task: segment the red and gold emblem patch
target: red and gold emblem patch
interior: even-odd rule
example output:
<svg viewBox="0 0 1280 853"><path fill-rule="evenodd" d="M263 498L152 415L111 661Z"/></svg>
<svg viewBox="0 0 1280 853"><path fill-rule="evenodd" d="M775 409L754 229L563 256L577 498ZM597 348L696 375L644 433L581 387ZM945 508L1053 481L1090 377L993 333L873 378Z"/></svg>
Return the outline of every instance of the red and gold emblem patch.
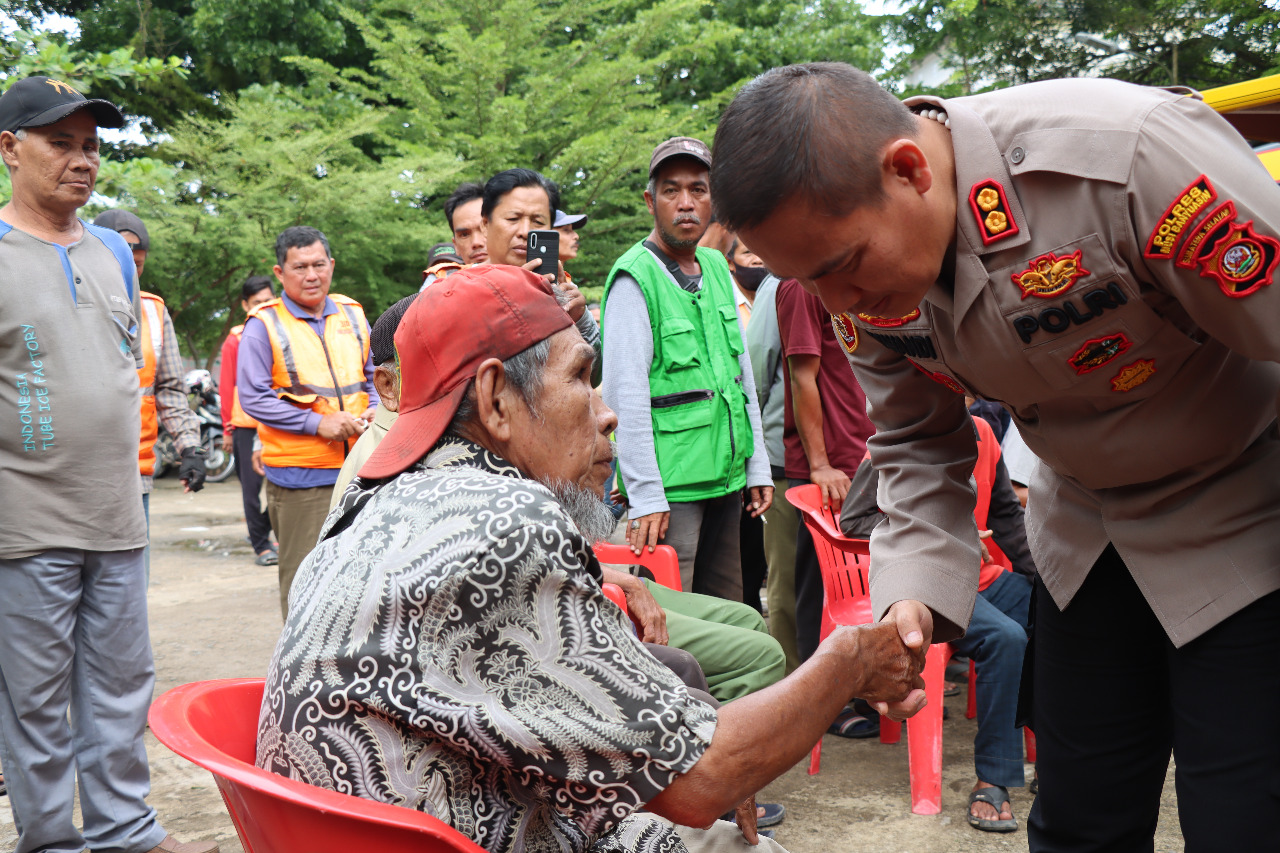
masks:
<svg viewBox="0 0 1280 853"><path fill-rule="evenodd" d="M856 351L859 344L858 328L847 314L831 314L832 325L837 337L848 354L852 354Z"/></svg>
<svg viewBox="0 0 1280 853"><path fill-rule="evenodd" d="M1236 209L1233 201L1228 200L1213 210L1187 238L1177 256L1174 265L1187 269L1195 269L1196 260L1209 251L1228 233L1228 226L1236 218Z"/></svg>
<svg viewBox="0 0 1280 853"><path fill-rule="evenodd" d="M1131 341L1122 332L1087 341L1070 357L1069 362L1078 375L1083 375L1099 368L1110 362L1131 348Z"/></svg>
<svg viewBox="0 0 1280 853"><path fill-rule="evenodd" d="M881 328L892 328L901 326L918 318L922 312L917 308L907 315L897 318L890 318L878 317L868 314L858 313L858 318L871 325Z"/></svg>
<svg viewBox="0 0 1280 853"><path fill-rule="evenodd" d="M941 385L956 393L963 395L967 393L965 389L953 378L940 372L935 372L928 370L913 360L908 359L911 363L915 367L931 379Z"/></svg>
<svg viewBox="0 0 1280 853"><path fill-rule="evenodd" d="M1013 283L1022 290L1022 299L1032 296L1043 298L1052 298L1066 291L1077 280L1091 273L1082 266L1082 250L1078 250L1073 253L1060 258L1052 252L1041 255L1030 262L1027 269L1011 276Z"/></svg>
<svg viewBox="0 0 1280 853"><path fill-rule="evenodd" d="M986 179L973 185L969 195L969 204L976 219L980 235L984 246L996 241L1019 233L1019 227L1012 217L1004 189L1000 183L993 179Z"/></svg>
<svg viewBox="0 0 1280 853"><path fill-rule="evenodd" d="M1122 368L1116 376L1111 379L1112 389L1118 392L1128 392L1149 380L1156 373L1155 361L1151 359L1141 359Z"/></svg>
<svg viewBox="0 0 1280 853"><path fill-rule="evenodd" d="M1150 259L1171 259L1174 255L1175 249L1185 230L1217 196L1216 192L1206 176L1202 174L1186 187L1168 207L1149 237L1143 256Z"/></svg>
<svg viewBox="0 0 1280 853"><path fill-rule="evenodd" d="M1201 276L1215 279L1223 293L1232 298L1243 298L1272 283L1273 275L1280 260L1280 242L1273 237L1256 234L1252 220L1243 224L1231 223L1228 233L1219 241L1209 255L1200 259Z"/></svg>

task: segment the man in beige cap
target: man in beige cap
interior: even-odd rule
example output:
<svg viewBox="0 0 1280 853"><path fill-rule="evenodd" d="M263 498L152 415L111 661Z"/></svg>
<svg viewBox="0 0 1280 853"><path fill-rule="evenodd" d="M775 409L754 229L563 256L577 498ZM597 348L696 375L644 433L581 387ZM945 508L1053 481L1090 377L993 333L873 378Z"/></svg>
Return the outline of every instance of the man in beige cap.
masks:
<svg viewBox="0 0 1280 853"><path fill-rule="evenodd" d="M743 602L739 535L744 496L752 516L762 515L771 504L773 489L751 369L736 309L731 275L723 253L698 246L710 220L710 152L700 140L678 136L659 145L652 154L645 200L654 221L653 231L616 261L606 283L602 313L604 337L603 389L606 401L618 414L619 480L629 504L628 542L637 554L660 543L672 545L679 557L683 589Z"/></svg>

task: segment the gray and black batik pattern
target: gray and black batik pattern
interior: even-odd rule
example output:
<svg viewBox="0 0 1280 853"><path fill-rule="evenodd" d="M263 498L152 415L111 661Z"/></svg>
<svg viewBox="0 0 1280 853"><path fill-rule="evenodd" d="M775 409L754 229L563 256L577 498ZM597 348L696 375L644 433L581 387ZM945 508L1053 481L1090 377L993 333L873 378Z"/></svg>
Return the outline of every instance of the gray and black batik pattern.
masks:
<svg viewBox="0 0 1280 853"><path fill-rule="evenodd" d="M432 813L492 851L588 851L595 853L685 850L675 831L635 811L697 762L714 733L715 714L642 648L626 618L599 591L599 568L588 545L548 490L477 445L446 436L418 466L382 484L355 483L329 518L321 542L301 567L293 586L290 614L270 665L259 730L258 765L317 786Z"/></svg>

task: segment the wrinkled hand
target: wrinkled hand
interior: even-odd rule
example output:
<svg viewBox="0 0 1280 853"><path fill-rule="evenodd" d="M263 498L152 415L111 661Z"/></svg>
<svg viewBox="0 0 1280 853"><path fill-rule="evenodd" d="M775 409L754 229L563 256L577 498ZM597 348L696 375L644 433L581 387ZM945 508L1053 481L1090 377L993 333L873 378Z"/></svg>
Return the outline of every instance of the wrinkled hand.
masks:
<svg viewBox="0 0 1280 853"><path fill-rule="evenodd" d="M772 486L749 487L748 493L749 497L748 511L753 518L763 515L772 505L774 490Z"/></svg>
<svg viewBox="0 0 1280 853"><path fill-rule="evenodd" d="M757 829L757 803L753 794L736 807L735 812L736 821L743 836L747 843L753 846L758 845L759 841Z"/></svg>
<svg viewBox="0 0 1280 853"><path fill-rule="evenodd" d="M317 429L317 435L329 441L345 440L353 436L357 436L363 433L366 427L366 422L343 411L323 415Z"/></svg>
<svg viewBox="0 0 1280 853"><path fill-rule="evenodd" d="M202 448L187 448L180 454L179 480L183 482L185 492L197 492L201 490L206 478L204 452Z"/></svg>
<svg viewBox="0 0 1280 853"><path fill-rule="evenodd" d="M561 266L558 286L562 292L568 296L569 300L563 307L575 323L579 321L586 309L586 298L575 284L565 280L562 264Z"/></svg>
<svg viewBox="0 0 1280 853"><path fill-rule="evenodd" d="M666 622L665 613L651 594L646 584L638 578L632 577L630 583L621 585L626 598L628 613L641 630L641 641L667 646L669 637Z"/></svg>
<svg viewBox="0 0 1280 853"><path fill-rule="evenodd" d="M665 537L669 525L670 515L669 511L662 511L642 516L630 520L627 532L628 543L634 554L639 555L646 546L651 554L660 540Z"/></svg>
<svg viewBox="0 0 1280 853"><path fill-rule="evenodd" d="M221 445L223 452L228 453L233 450L234 446L233 431L224 431L222 438Z"/></svg>
<svg viewBox="0 0 1280 853"><path fill-rule="evenodd" d="M894 625L883 623L873 626L837 626L828 639L836 644L845 656L856 663L854 670L858 677L850 695L864 698L871 703L891 706L898 704L923 705L923 681L920 675L923 665L923 658L904 645ZM911 714L920 708L913 706Z"/></svg>
<svg viewBox="0 0 1280 853"><path fill-rule="evenodd" d="M933 627L932 612L923 603L913 600L901 600L890 607L877 629L892 628L903 651L909 655L913 663L915 677L912 683L915 689L904 697L885 696L879 699L863 694L878 712L894 720L901 721L917 713L925 704L923 681L918 674L923 668L926 654L931 642Z"/></svg>
<svg viewBox="0 0 1280 853"><path fill-rule="evenodd" d="M842 506L851 484L849 477L844 472L829 465L824 465L810 470L810 481L821 489L823 507L830 506L838 511Z"/></svg>

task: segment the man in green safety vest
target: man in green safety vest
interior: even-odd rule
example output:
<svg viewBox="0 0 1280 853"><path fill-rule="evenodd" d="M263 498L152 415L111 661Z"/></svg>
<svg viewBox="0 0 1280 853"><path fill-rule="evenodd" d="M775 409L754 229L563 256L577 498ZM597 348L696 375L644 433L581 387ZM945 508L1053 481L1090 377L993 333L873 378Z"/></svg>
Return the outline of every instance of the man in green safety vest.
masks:
<svg viewBox="0 0 1280 853"><path fill-rule="evenodd" d="M616 262L606 283L602 321L604 346L603 391L607 404L617 413L620 483L629 504L628 541L635 553L664 541L679 554L683 590L743 601L739 530L744 498L753 516L765 513L772 501L772 479L762 436L754 382L735 305L731 275L723 254L697 246L710 221L710 151L702 141L678 136L657 146L651 158L646 201L656 227Z"/></svg>

